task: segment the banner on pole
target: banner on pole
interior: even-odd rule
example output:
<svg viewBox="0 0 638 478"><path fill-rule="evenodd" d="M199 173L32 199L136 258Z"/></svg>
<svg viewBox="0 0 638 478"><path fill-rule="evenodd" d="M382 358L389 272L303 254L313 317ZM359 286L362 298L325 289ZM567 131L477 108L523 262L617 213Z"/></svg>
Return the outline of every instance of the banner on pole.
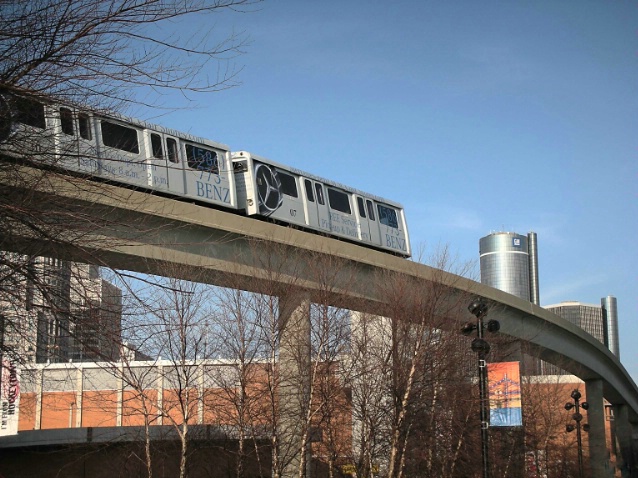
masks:
<svg viewBox="0 0 638 478"><path fill-rule="evenodd" d="M19 373L16 362L5 359L1 361L0 406L0 436L13 435L18 434L19 400L20 396Z"/></svg>
<svg viewBox="0 0 638 478"><path fill-rule="evenodd" d="M501 362L487 364L488 376L489 399L490 409L490 426L495 427L511 427L522 426L521 386L520 381L520 373L519 362Z"/></svg>

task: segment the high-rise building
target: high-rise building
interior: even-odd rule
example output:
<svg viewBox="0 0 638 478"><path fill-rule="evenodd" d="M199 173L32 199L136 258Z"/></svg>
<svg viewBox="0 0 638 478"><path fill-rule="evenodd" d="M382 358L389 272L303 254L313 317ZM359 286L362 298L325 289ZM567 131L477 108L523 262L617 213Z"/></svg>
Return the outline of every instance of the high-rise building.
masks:
<svg viewBox="0 0 638 478"><path fill-rule="evenodd" d="M551 311L557 315L580 327L602 343L616 356L619 357L618 323L617 308L617 302L615 297L612 296L602 297L600 306L571 301L562 302L558 304L545 306L544 308Z"/></svg>
<svg viewBox="0 0 638 478"><path fill-rule="evenodd" d="M539 301L538 268L538 261L536 233L531 232L526 236L511 232L496 232L482 238L479 240L481 283L509 293L538 305Z"/></svg>
<svg viewBox="0 0 638 478"><path fill-rule="evenodd" d="M479 243L480 255L481 283L506 292L539 305L537 235L532 231L526 236L511 232L497 232L481 238ZM561 317L580 327L607 346L619 358L618 322L616 298L611 295L601 299L601 306L585 304L578 302L565 302L544 307ZM527 373L557 374L564 373L559 367L528 357L524 357L524 367Z"/></svg>
<svg viewBox="0 0 638 478"><path fill-rule="evenodd" d="M45 257L31 257L5 252L2 268L9 270L11 264L19 264L10 283L6 283L0 298L0 344L3 352L11 355L23 362L64 362L69 361L114 360L119 357L119 338L121 334L122 293L118 287L101 278L98 267Z"/></svg>

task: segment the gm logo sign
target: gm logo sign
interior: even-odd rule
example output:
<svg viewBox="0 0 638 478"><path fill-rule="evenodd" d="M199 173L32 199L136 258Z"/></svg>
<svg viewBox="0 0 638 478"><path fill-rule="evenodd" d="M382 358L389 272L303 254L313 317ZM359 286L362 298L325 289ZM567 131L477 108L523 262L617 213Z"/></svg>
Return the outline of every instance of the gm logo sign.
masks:
<svg viewBox="0 0 638 478"><path fill-rule="evenodd" d="M512 245L516 247L520 247L521 245L521 239L519 238L513 238L512 241Z"/></svg>

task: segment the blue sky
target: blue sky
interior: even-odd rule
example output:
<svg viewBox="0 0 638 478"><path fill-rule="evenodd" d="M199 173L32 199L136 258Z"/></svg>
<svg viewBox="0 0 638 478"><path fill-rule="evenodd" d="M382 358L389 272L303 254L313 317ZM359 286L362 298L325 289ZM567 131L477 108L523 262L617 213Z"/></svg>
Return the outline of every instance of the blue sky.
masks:
<svg viewBox="0 0 638 478"><path fill-rule="evenodd" d="M230 145L233 150L246 150L400 202L406 207L413 246L431 251L443 243L462 261L478 261L478 238L498 230L538 233L541 303L545 305L570 300L599 304L601 296L616 295L619 308L621 360L634 378L638 380L638 258L636 243L638 228L637 94L638 7L634 2L552 1L519 2L473 1L314 1L266 0L253 13L221 15L215 20L220 37L232 30L248 32L251 42L244 54L234 60L240 71L241 86L216 93L168 98L181 109L151 120ZM196 23L187 28L204 28Z"/></svg>

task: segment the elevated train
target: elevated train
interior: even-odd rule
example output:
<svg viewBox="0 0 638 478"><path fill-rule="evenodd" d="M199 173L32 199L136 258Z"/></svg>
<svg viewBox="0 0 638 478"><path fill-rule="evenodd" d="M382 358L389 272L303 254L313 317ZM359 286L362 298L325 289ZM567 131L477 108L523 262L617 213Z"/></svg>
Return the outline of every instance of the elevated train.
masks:
<svg viewBox="0 0 638 478"><path fill-rule="evenodd" d="M76 107L26 96L3 93L0 97L0 153L19 158L25 150L37 161L75 173L224 208L252 217L269 219L349 241L409 258L411 251L404 210L400 204L299 170L244 151L232 152L228 146L212 141L126 117L83 110Z"/></svg>

